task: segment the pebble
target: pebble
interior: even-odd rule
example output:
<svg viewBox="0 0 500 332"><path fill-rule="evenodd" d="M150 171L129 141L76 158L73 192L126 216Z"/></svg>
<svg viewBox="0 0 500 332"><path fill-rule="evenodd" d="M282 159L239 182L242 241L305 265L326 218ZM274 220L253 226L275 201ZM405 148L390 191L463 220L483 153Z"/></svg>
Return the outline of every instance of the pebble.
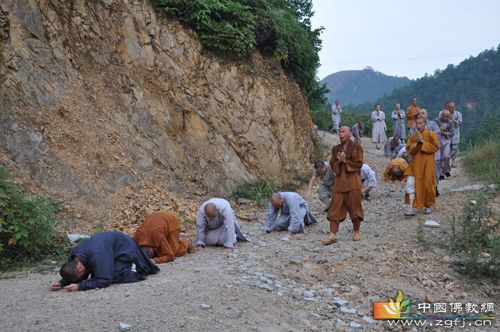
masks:
<svg viewBox="0 0 500 332"><path fill-rule="evenodd" d="M231 308L231 309L227 311L225 315L226 315L227 318L236 319L240 317L241 315L241 311L237 308Z"/></svg>
<svg viewBox="0 0 500 332"><path fill-rule="evenodd" d="M355 328L361 328L362 326L362 325L354 321L351 321L349 325L350 327Z"/></svg>
<svg viewBox="0 0 500 332"><path fill-rule="evenodd" d="M286 237L281 238L282 241L289 241L289 238L285 236Z"/></svg>
<svg viewBox="0 0 500 332"><path fill-rule="evenodd" d="M200 308L206 310L211 308L212 306L208 304L200 304Z"/></svg>
<svg viewBox="0 0 500 332"><path fill-rule="evenodd" d="M331 288L324 288L326 289L321 289L319 292L321 295L327 297L332 296L333 293L333 289Z"/></svg>
<svg viewBox="0 0 500 332"><path fill-rule="evenodd" d="M426 220L424 224L424 226L434 228L438 228L442 226L437 222L433 220Z"/></svg>
<svg viewBox="0 0 500 332"><path fill-rule="evenodd" d="M123 331L128 331L130 330L132 326L130 324L121 322L120 321L119 326L120 331L125 332Z"/></svg>
<svg viewBox="0 0 500 332"><path fill-rule="evenodd" d="M316 299L315 298L307 297L306 297L305 296L304 301L311 302L316 301Z"/></svg>
<svg viewBox="0 0 500 332"><path fill-rule="evenodd" d="M271 284L272 286L273 282L273 281L263 276L261 276L259 277L260 281L261 281L267 284Z"/></svg>
<svg viewBox="0 0 500 332"><path fill-rule="evenodd" d="M353 308L342 306L341 305L340 310L342 313L355 314L357 313L357 309L355 308Z"/></svg>
<svg viewBox="0 0 500 332"><path fill-rule="evenodd" d="M357 314L360 316L365 316L369 314L370 314L370 310L369 309L365 307L362 307L358 309Z"/></svg>
<svg viewBox="0 0 500 332"><path fill-rule="evenodd" d="M334 305L341 306L348 304L348 301L338 297L334 297L332 302Z"/></svg>
<svg viewBox="0 0 500 332"><path fill-rule="evenodd" d="M263 283L259 285L259 288L268 290L269 292L273 291L273 287L270 285L266 283Z"/></svg>
<svg viewBox="0 0 500 332"><path fill-rule="evenodd" d="M304 297L308 298L312 298L314 297L314 293L311 291L304 291L303 294Z"/></svg>
<svg viewBox="0 0 500 332"><path fill-rule="evenodd" d="M378 322L377 321L371 317L367 316L364 316L362 319L366 322L370 324L374 324Z"/></svg>

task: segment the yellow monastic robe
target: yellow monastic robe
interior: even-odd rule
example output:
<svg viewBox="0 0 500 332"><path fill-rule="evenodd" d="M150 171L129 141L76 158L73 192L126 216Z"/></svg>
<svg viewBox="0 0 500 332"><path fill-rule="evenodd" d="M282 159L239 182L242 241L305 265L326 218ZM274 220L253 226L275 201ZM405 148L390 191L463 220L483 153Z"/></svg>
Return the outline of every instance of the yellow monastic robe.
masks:
<svg viewBox="0 0 500 332"><path fill-rule="evenodd" d="M391 172L392 168L396 166L400 169L403 174L403 179L402 177L401 182L406 182L406 180L410 172L408 171L409 166L405 159L401 158L395 158L389 162L384 173L384 179L387 180L391 180Z"/></svg>
<svg viewBox="0 0 500 332"><path fill-rule="evenodd" d="M416 119L420 111L420 108L417 106L409 105L406 110L407 126L408 129L412 128L415 123L416 123Z"/></svg>
<svg viewBox="0 0 500 332"><path fill-rule="evenodd" d="M415 183L416 195L414 203L414 208L420 209L421 208L433 206L435 204L436 196L436 182L434 170L434 153L439 150L439 144L437 136L434 132L424 129L422 132L423 143L418 143L419 137L417 132L410 136L408 141L407 150L412 156L411 170L412 174L415 178Z"/></svg>

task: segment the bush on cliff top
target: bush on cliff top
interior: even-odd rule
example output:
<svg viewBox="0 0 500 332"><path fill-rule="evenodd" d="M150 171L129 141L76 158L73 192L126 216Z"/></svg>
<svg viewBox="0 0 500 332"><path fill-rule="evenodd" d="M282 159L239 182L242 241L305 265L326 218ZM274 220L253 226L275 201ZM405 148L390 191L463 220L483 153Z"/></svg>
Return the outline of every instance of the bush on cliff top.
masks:
<svg viewBox="0 0 500 332"><path fill-rule="evenodd" d="M155 0L156 8L166 12L189 26L198 33L199 38L203 45L212 50L240 57L247 56L255 45L264 55L272 56L279 60L284 68L292 73L295 79L305 92L311 108L316 99L323 97L317 93L323 91L315 76L319 63L318 53L321 48L321 41L319 37L322 29L312 29L310 19L313 15L312 6L312 0L194 0L190 1L178 0Z"/></svg>

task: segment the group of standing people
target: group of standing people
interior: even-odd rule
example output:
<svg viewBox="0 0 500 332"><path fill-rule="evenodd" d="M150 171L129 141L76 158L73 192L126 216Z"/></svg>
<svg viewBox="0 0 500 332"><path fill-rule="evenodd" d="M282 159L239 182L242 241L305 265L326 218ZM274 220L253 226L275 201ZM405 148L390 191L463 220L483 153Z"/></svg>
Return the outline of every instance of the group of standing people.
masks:
<svg viewBox="0 0 500 332"><path fill-rule="evenodd" d="M457 167L456 161L460 136L460 127L462 123L462 114L456 110L455 102L446 102L444 108L434 120L429 120L427 109L417 107L415 97L407 111L409 136L406 148L406 153L393 159L387 167L384 175L387 180L399 180L406 183L406 197L407 209L404 214L410 217L415 215L414 208L419 209L423 208L425 213L431 213L436 199L439 195L439 181L451 176L451 167ZM414 124L410 123L409 114L414 121Z"/></svg>
<svg viewBox="0 0 500 332"><path fill-rule="evenodd" d="M405 182L407 195L405 200L408 205L405 215L414 216L413 208L423 208L425 213L431 213L436 198L439 194L438 186L439 181L451 176L451 168L458 166L456 161L460 137L460 128L462 124L462 114L456 110L455 102L446 102L444 108L435 119L429 121L427 110L417 105L417 98L412 98L411 103L404 112L399 102L395 104L391 116L393 123L393 136L388 139L386 134L387 128L385 120L385 114L381 109L380 104L376 104L371 114L372 128L372 141L378 150L384 144L384 155L392 159L387 168L385 174L386 179L398 179ZM363 123L359 120L351 129L356 142L359 143L364 129ZM340 105L338 99L332 109L332 120L338 112Z"/></svg>

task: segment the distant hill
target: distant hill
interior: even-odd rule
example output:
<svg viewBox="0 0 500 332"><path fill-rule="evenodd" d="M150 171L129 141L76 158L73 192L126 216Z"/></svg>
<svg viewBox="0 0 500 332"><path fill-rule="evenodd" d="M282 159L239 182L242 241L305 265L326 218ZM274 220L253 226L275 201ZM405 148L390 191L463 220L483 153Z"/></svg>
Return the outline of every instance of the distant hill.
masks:
<svg viewBox="0 0 500 332"><path fill-rule="evenodd" d="M357 104L367 102L375 102L380 97L387 93L391 92L396 88L403 86L412 81L405 77L401 77L389 76L374 70L370 66L362 70L357 70L341 71L330 75L324 78L321 83L326 84L330 91L326 96L332 105L335 99L339 99L343 105L348 103Z"/></svg>
<svg viewBox="0 0 500 332"><path fill-rule="evenodd" d="M413 96L418 98L418 105L428 110L431 118L435 118L443 107L444 101L454 101L458 110L462 112L464 123L461 138L463 143L477 143L489 139L496 140L500 139L500 85L500 44L497 48L484 51L475 57L470 57L456 66L450 64L445 70L438 70L432 75L427 75L395 90L390 94L380 97L377 101L386 113L392 110L394 103L400 102L405 109ZM346 105L350 112L366 114L372 110L374 104Z"/></svg>

